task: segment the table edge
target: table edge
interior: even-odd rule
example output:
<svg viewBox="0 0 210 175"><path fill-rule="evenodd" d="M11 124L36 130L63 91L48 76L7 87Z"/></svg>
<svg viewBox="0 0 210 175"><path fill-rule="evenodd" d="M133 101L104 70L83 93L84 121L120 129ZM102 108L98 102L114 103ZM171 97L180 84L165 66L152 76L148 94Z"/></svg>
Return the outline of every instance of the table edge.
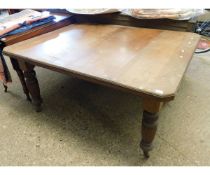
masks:
<svg viewBox="0 0 210 175"><path fill-rule="evenodd" d="M158 96L159 95L154 95L152 94L143 92L131 87L126 86L109 80L95 77L96 76L87 75L80 72L75 71L66 69L62 67L57 66L43 63L40 61L34 61L27 57L17 55L9 52L5 50L7 48L5 47L3 51L3 54L10 57L14 58L20 61L24 61L34 65L58 72L63 73L69 75L71 75L80 79L86 80L94 83L104 85L106 86L115 88L127 91L142 97L155 99L155 100L164 102L173 100L175 98L175 94L166 94Z"/></svg>

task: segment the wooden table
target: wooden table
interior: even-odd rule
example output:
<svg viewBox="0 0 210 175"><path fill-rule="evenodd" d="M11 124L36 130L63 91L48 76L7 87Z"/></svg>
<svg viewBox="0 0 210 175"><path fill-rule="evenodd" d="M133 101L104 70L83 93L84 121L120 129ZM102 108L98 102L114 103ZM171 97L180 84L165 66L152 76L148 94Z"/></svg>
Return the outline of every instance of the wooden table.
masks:
<svg viewBox="0 0 210 175"><path fill-rule="evenodd" d="M129 27L125 27L112 25L82 25L74 24L43 35L6 47L3 54L13 57L17 59L26 79L26 84L32 97L32 99L38 111L40 110L42 100L40 95L40 91L34 68L35 65L80 78L86 80L122 90L128 91L137 95L143 97L142 141L140 145L146 157L150 157L148 153L152 148L152 144L157 128L158 113L163 102L173 100L183 76L188 66L200 37L199 35L191 33Z"/></svg>

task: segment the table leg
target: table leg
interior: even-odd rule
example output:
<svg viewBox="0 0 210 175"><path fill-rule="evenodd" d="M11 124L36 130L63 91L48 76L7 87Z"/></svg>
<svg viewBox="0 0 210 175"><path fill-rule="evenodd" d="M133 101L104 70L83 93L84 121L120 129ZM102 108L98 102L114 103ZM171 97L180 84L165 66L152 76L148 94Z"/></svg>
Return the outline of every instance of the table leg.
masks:
<svg viewBox="0 0 210 175"><path fill-rule="evenodd" d="M26 82L25 81L23 72L20 68L17 60L13 58L10 58L13 68L16 72L20 80L23 90L26 95L28 101L31 101L30 94L29 96L29 91L26 85Z"/></svg>
<svg viewBox="0 0 210 175"><path fill-rule="evenodd" d="M143 151L145 158L149 158L149 151L151 151L153 147L152 148L152 143L154 139L157 129L158 113L160 109L161 105L161 102L154 100L148 99L144 99L143 102L143 111L142 128L142 139L140 143L140 146Z"/></svg>
<svg viewBox="0 0 210 175"><path fill-rule="evenodd" d="M32 98L32 102L34 103L36 111L39 112L40 112L42 108L41 109L42 99L40 94L40 90L37 78L36 77L36 72L34 70L34 65L28 64L30 63L23 62L19 62L19 64L21 68L23 71L24 76L26 81L26 85Z"/></svg>
<svg viewBox="0 0 210 175"><path fill-rule="evenodd" d="M4 92L7 92L8 87L6 86L8 85L3 84L4 90Z"/></svg>

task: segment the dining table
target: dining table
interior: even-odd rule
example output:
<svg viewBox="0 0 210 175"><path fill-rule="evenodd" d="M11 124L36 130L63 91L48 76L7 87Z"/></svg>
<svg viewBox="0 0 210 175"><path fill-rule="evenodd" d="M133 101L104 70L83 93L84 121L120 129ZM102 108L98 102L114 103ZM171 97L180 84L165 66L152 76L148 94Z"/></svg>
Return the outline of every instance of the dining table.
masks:
<svg viewBox="0 0 210 175"><path fill-rule="evenodd" d="M143 104L143 111L140 146L143 151L145 157L149 158L149 151L152 150L152 143L156 135L159 112L164 105L163 104L175 99L179 86L188 67L192 58L197 45L200 39L200 35L189 32L185 32L155 29L141 28L117 25L89 24L71 24L61 28L8 46L4 48L3 54L15 59L23 73L27 88L31 97L37 113L42 110L42 102L41 91L37 76L41 79L42 75L37 75L34 68L37 66L72 76L76 78L134 94L142 98Z"/></svg>

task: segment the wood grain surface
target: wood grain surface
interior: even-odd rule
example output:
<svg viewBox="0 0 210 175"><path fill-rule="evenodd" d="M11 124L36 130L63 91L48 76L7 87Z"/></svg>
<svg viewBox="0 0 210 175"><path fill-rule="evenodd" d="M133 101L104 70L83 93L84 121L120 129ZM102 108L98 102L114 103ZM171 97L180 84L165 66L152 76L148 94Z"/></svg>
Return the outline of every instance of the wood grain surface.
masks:
<svg viewBox="0 0 210 175"><path fill-rule="evenodd" d="M200 37L199 35L191 33L162 30L128 27L113 25L85 25L73 24L68 26L13 45L9 46L4 49L4 54L22 60L28 61L34 64L54 70L64 70L73 74L92 79L108 84L116 85L134 91L160 98L174 97L183 76L191 59Z"/></svg>

